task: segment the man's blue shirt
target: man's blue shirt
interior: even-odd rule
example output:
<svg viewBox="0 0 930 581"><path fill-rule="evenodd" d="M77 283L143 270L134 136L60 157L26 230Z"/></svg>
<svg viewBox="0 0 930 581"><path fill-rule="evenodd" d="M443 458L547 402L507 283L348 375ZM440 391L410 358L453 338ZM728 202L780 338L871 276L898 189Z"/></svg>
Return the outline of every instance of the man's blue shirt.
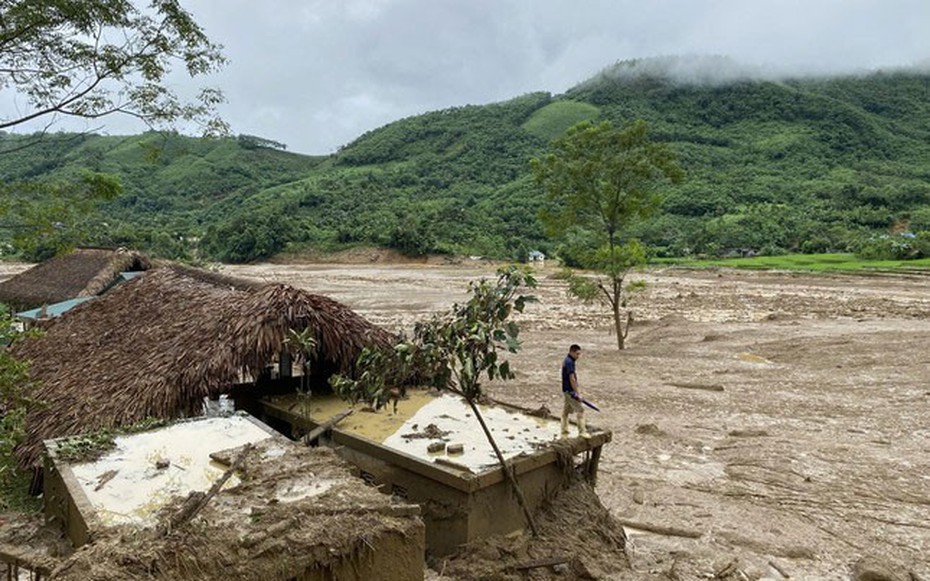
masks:
<svg viewBox="0 0 930 581"><path fill-rule="evenodd" d="M561 373L562 377L562 392L573 392L574 390L572 386L570 378L575 372L575 360L570 355L566 355L562 365Z"/></svg>

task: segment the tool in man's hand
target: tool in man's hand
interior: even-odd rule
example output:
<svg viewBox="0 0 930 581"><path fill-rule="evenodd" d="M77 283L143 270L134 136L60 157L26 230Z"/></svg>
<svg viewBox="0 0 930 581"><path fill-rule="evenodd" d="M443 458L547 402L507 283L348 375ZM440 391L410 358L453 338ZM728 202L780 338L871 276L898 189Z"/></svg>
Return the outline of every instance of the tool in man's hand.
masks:
<svg viewBox="0 0 930 581"><path fill-rule="evenodd" d="M600 412L600 409L594 404L582 397L576 392L572 392L572 397L577 400L581 403L596 411Z"/></svg>

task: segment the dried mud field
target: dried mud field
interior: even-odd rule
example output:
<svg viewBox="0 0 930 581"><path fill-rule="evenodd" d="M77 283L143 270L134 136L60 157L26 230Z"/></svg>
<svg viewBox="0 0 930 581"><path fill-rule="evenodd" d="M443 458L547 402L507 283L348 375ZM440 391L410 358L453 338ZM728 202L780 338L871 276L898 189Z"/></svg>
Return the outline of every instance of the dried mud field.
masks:
<svg viewBox="0 0 930 581"><path fill-rule="evenodd" d="M492 397L534 408L544 404L557 413L560 403L558 369L569 344L580 343L584 353L577 367L583 394L602 408L600 413L589 412L589 422L614 432L614 441L606 446L597 491L612 515L640 528L629 528L628 552L634 571L623 579L849 579L855 564L865 557L893 578L930 580L930 296L930 277L882 276L825 276L727 271L652 270L639 276L649 284L633 305L636 321L623 351L618 351L605 310L570 300L552 268L539 270L538 299L521 318L523 350L511 358L517 379L486 386ZM494 276L494 266L478 262L454 265L378 264L267 264L222 267L224 273L271 282L285 282L343 301L374 322L398 331L464 297L469 280Z"/></svg>

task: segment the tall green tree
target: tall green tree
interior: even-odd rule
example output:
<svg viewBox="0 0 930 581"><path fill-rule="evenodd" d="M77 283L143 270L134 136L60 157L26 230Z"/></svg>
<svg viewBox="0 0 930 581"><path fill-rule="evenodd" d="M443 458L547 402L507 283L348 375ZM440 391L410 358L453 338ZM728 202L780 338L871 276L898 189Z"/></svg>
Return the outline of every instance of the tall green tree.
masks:
<svg viewBox="0 0 930 581"><path fill-rule="evenodd" d="M581 234L593 243L576 258L580 265L595 272L593 278L569 273L569 291L582 300L600 300L610 307L616 332L618 348L622 350L633 317L629 311L623 316L629 294L636 287L623 284L632 269L645 263L646 255L643 245L627 233L629 228L657 211L661 204L660 188L667 183L681 181L684 176L668 144L651 141L645 121L637 121L624 128L616 128L609 122L594 124L587 122L572 127L565 136L553 142L547 155L532 160L531 165L536 181L545 191L549 205L541 217L549 235L555 237Z"/></svg>
<svg viewBox="0 0 930 581"><path fill-rule="evenodd" d="M179 65L192 77L212 73L225 63L220 46L211 42L192 16L181 7L179 0L151 0L144 9L134 0L0 0L0 86L11 90L20 98L16 108L8 108L0 118L0 131L38 119L49 120L46 128L60 116L96 119L114 114L123 114L138 118L153 128L163 128L180 121L197 123L207 133L225 132L226 126L216 115L215 108L222 100L222 93L206 87L192 100L184 100L167 85L166 77Z"/></svg>

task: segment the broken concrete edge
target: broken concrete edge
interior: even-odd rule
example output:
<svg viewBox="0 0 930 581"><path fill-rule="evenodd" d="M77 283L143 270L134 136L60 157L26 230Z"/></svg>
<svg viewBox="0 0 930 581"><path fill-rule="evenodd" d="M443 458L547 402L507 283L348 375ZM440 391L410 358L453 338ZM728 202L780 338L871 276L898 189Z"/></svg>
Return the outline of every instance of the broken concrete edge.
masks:
<svg viewBox="0 0 930 581"><path fill-rule="evenodd" d="M58 455L58 443L68 439L68 437L44 441L46 452L44 456L44 497L43 508L46 524L51 524L58 520L62 530L75 548L90 542L92 529L98 528L101 524L96 515L96 511L73 472L70 464L61 460Z"/></svg>

